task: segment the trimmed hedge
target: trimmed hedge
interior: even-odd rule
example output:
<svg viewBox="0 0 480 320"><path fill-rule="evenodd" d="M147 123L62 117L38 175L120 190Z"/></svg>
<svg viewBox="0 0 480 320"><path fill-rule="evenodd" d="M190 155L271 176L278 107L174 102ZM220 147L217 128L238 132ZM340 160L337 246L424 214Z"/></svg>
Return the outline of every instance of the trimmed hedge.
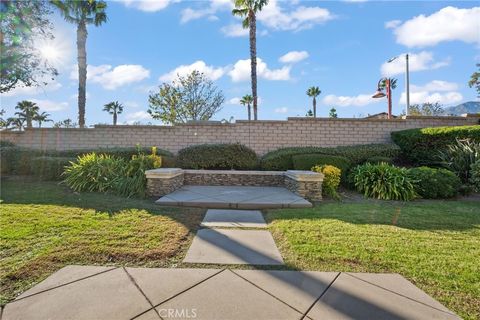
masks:
<svg viewBox="0 0 480 320"><path fill-rule="evenodd" d="M457 139L464 139L468 138L474 141L480 141L480 125L474 125L472 126L464 126L442 127L412 129L393 132L391 134L392 139L401 149L404 156L409 160L416 164L434 164L438 162L436 151L444 149L449 145L454 144Z"/></svg>
<svg viewBox="0 0 480 320"><path fill-rule="evenodd" d="M374 157L368 158L365 162L371 163L374 164L378 164L383 162L384 163L392 164L394 163L394 159L389 157L380 156L376 156Z"/></svg>
<svg viewBox="0 0 480 320"><path fill-rule="evenodd" d="M76 160L76 158L58 157L38 157L32 159L31 164L31 173L35 176L42 180L62 180L62 174L66 166L67 166L72 162Z"/></svg>
<svg viewBox="0 0 480 320"><path fill-rule="evenodd" d="M294 168L293 161L293 156L304 154L322 154L338 156L342 156L346 158L354 165L363 163L371 157L382 156L395 158L399 155L400 150L395 144L370 144L364 145L343 146L326 148L320 147L296 147L282 148L268 153L263 156L261 160L261 168L265 170L274 170L283 171Z"/></svg>
<svg viewBox="0 0 480 320"><path fill-rule="evenodd" d="M437 169L423 166L425 167L420 167L409 169L407 174L414 184L416 193L423 198L430 199L442 199L455 197L458 193L461 186L461 179L454 173L446 169Z"/></svg>
<svg viewBox="0 0 480 320"><path fill-rule="evenodd" d="M240 144L203 144L184 148L179 151L177 157L177 165L185 169L255 169L258 165L258 159L256 154L252 149Z"/></svg>
<svg viewBox="0 0 480 320"><path fill-rule="evenodd" d="M344 176L351 166L351 162L345 157L320 154L305 154L293 156L293 166L295 170L311 170L315 166L331 165L341 170L342 176Z"/></svg>
<svg viewBox="0 0 480 320"><path fill-rule="evenodd" d="M52 150L39 150L13 146L0 147L1 171L2 173L6 173L22 175L28 175L32 174L32 159L39 157L48 157L73 158L90 153L105 154L127 160L130 160L132 156L138 154L139 151L148 155L151 151L151 147L138 148L134 147L128 148L102 148L91 150L84 149L76 150L66 150L62 151ZM168 164L174 163L174 157L171 152L157 148L157 155L161 156Z"/></svg>

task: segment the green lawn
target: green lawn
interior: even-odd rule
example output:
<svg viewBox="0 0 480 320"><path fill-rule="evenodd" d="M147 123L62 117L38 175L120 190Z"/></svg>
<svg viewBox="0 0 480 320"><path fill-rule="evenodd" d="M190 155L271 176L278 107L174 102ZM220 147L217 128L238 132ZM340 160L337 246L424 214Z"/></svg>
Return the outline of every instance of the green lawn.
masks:
<svg viewBox="0 0 480 320"><path fill-rule="evenodd" d="M480 319L480 201L418 201L406 203L395 202L363 201L358 203L325 203L311 209L291 209L270 211L266 217L271 223L270 228L286 262L292 268L328 271L390 272L398 272L462 317L470 319Z"/></svg>
<svg viewBox="0 0 480 320"><path fill-rule="evenodd" d="M203 210L163 208L155 205L152 200L131 200L109 195L91 193L83 194L74 193L65 187L51 182L29 182L18 180L2 180L1 188L0 223L0 297L2 305L63 266L70 264L84 264L154 266L170 266L179 263L193 236L203 214Z"/></svg>

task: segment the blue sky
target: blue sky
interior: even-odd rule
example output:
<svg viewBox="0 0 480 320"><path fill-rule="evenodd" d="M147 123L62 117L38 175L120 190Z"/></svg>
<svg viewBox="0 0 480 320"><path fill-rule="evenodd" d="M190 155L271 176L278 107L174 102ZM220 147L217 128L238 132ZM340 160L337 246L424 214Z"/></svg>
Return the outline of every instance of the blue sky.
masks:
<svg viewBox="0 0 480 320"><path fill-rule="evenodd" d="M386 99L371 99L379 79L385 74L398 78L398 87L393 93L393 112L399 114L404 107L404 57L400 58L390 64L384 64L389 58L408 52L411 56L411 103L438 102L447 106L477 99L475 92L466 85L480 58L480 8L477 2L410 1L400 2L358 1L271 1L258 17L257 53L259 58L259 119L285 119L290 116L303 116L312 105L305 92L310 85L319 86L322 91L317 108L318 116L328 116L329 108L336 107L339 117L356 117L386 111ZM159 124L146 113L148 106L148 93L163 82L170 81L175 74L198 69L212 79L224 92L226 100L222 110L213 118L217 120L233 117L238 120L247 118L246 110L238 104L238 98L250 92L249 71L249 44L246 32L240 28L241 21L231 15L231 3L227 0L201 1L108 1L108 22L99 28L89 27L87 45L88 65L86 124L111 123L111 116L102 111L103 105L116 99L125 105L124 113L119 117L119 123L148 122ZM77 119L77 101L75 27L65 22L55 13L52 17L56 39L52 42L38 44L48 58L58 69L61 75L44 88L20 88L3 95L1 104L9 116L13 114L16 102L26 99L36 101L42 110L49 112L56 121L68 118Z"/></svg>

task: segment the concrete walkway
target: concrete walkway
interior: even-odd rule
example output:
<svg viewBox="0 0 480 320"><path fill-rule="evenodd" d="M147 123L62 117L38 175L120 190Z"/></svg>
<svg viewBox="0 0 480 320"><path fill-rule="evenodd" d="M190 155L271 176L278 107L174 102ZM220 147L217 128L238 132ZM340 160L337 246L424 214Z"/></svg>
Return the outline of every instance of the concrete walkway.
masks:
<svg viewBox="0 0 480 320"><path fill-rule="evenodd" d="M271 234L268 230L257 230L233 229L238 227L261 228L266 228L266 223L260 211L256 210L235 210L209 209L200 225L210 227L208 228L199 230L195 236L183 262L188 263L213 264L230 264L236 265L240 264L257 265L284 265L283 260Z"/></svg>
<svg viewBox="0 0 480 320"><path fill-rule="evenodd" d="M460 319L456 315L399 275L395 274L379 274L291 271L211 269L172 269L116 268L85 266L69 266L60 270L7 305L3 311L2 320L29 319L71 320L190 319L323 319Z"/></svg>
<svg viewBox="0 0 480 320"><path fill-rule="evenodd" d="M168 206L183 206L208 208L239 209L254 209L277 208L300 208L313 206L310 202L282 187L264 187L242 186L184 186L178 190L162 197L156 201L157 204Z"/></svg>

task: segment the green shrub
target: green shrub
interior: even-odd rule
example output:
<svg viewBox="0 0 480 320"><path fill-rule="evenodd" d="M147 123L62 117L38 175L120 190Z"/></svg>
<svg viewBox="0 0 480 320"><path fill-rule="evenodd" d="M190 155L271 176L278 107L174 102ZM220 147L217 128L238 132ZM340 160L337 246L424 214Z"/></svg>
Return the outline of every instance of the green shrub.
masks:
<svg viewBox="0 0 480 320"><path fill-rule="evenodd" d="M338 147L296 147L282 148L268 153L263 156L261 160L261 167L265 170L276 170L283 171L295 168L294 167L293 160L293 156L305 154L321 154L338 156L342 156L348 159L353 164L360 164L365 162L369 158L377 156L383 156L395 158L399 154L400 150L395 144L370 144L368 145L340 146Z"/></svg>
<svg viewBox="0 0 480 320"><path fill-rule="evenodd" d="M334 166L330 165L324 165L318 166L318 165L311 168L312 171L322 173L324 174L324 179L322 183L322 194L330 197L334 199L338 199L340 198L337 191L339 185L341 180L342 170Z"/></svg>
<svg viewBox="0 0 480 320"><path fill-rule="evenodd" d="M461 186L461 181L455 173L445 169L438 169L426 167L418 167L416 168L412 168L408 170L408 175L414 183L416 193L423 198L430 199L442 199L456 197Z"/></svg>
<svg viewBox="0 0 480 320"><path fill-rule="evenodd" d="M258 164L257 156L253 150L241 144L204 144L187 147L179 151L177 157L177 163L181 168L188 169L255 169Z"/></svg>
<svg viewBox="0 0 480 320"><path fill-rule="evenodd" d="M65 183L72 189L79 192L86 191L94 191L105 192L110 190L114 187L115 181L117 178L125 174L126 163L124 159L118 158L103 154L90 153L88 154L79 156L76 162L72 162L64 171L65 179Z"/></svg>
<svg viewBox="0 0 480 320"><path fill-rule="evenodd" d="M116 193L127 197L131 197L135 196L144 198L146 194L146 185L147 181L144 171L161 167L162 163L162 158L156 155L156 150L152 147L152 153L148 155L141 153L137 155L133 155L131 159L126 166L124 174L117 177L114 182L113 188Z"/></svg>
<svg viewBox="0 0 480 320"><path fill-rule="evenodd" d="M366 163L356 167L351 172L356 189L367 197L369 197L386 200L402 200L406 201L415 198L415 194L414 185L408 175L407 169L396 167L386 163L376 164Z"/></svg>
<svg viewBox="0 0 480 320"><path fill-rule="evenodd" d="M480 140L480 125L475 125L473 126L439 127L429 128L412 129L394 132L391 133L392 140L400 147L404 156L414 163L427 165L436 164L437 160L435 152L431 151L445 149L449 145L454 144L457 139L470 139L479 142Z"/></svg>
<svg viewBox="0 0 480 320"><path fill-rule="evenodd" d="M474 188L476 192L480 192L480 159L471 165L470 178L470 182L471 184Z"/></svg>
<svg viewBox="0 0 480 320"><path fill-rule="evenodd" d="M13 147L16 145L13 142L4 140L0 140L0 148L7 147Z"/></svg>
<svg viewBox="0 0 480 320"><path fill-rule="evenodd" d="M39 157L51 157L72 158L76 158L80 156L94 152L98 154L106 154L115 157L122 158L128 161L134 155L141 153L150 154L150 148L130 147L132 148L102 148L94 150L90 149L86 150L66 150L62 151L52 150L41 150L12 146L7 146L5 147L0 147L1 165L1 172L22 175L28 175L32 174L32 159ZM167 164L170 159L174 159L173 154L165 150L159 149L157 147L157 154L166 160Z"/></svg>
<svg viewBox="0 0 480 320"><path fill-rule="evenodd" d="M32 159L31 164L31 173L35 176L42 180L62 180L62 174L64 171L66 166L70 165L70 163L76 160L75 158L57 157L38 157Z"/></svg>
<svg viewBox="0 0 480 320"><path fill-rule="evenodd" d="M297 155L292 157L293 161L293 168L296 170L311 170L311 168L317 165L331 165L337 167L343 171L347 171L351 165L351 162L347 158L340 156L336 156L321 154L303 154L301 155Z"/></svg>
<svg viewBox="0 0 480 320"><path fill-rule="evenodd" d="M366 162L374 164L385 163L392 164L394 163L394 159L390 157L380 156L376 156L367 159Z"/></svg>
<svg viewBox="0 0 480 320"><path fill-rule="evenodd" d="M453 144L449 145L445 149L438 152L438 157L442 166L456 173L464 183L468 183L470 178L471 165L480 159L480 141L475 141L468 139L463 140L456 140Z"/></svg>

